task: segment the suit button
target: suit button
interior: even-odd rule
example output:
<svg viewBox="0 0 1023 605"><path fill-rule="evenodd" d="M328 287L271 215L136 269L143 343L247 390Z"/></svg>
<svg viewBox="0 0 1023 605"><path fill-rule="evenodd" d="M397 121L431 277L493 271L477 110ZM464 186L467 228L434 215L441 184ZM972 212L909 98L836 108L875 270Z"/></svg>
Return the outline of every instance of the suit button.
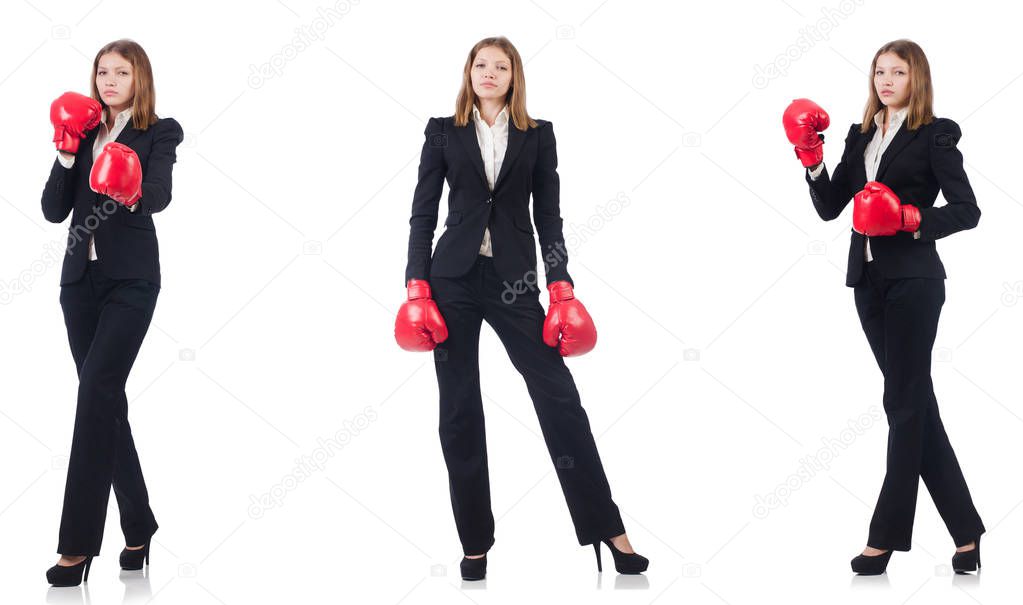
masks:
<svg viewBox="0 0 1023 605"><path fill-rule="evenodd" d="M492 203L493 200L492 197L491 198L487 198L489 199L485 201L488 203Z"/></svg>

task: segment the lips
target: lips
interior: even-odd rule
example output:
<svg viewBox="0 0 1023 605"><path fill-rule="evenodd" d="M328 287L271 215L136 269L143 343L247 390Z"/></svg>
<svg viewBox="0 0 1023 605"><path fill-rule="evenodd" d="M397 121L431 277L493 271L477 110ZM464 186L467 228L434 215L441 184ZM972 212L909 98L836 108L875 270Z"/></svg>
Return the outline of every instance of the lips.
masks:
<svg viewBox="0 0 1023 605"><path fill-rule="evenodd" d="M115 91L104 91L103 95L105 96L114 95L118 93Z"/></svg>

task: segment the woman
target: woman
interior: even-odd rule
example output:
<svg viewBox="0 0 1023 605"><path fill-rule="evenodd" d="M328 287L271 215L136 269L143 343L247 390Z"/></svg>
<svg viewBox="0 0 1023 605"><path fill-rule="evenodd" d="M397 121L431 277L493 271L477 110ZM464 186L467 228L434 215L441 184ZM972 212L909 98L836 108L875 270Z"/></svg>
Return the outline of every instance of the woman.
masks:
<svg viewBox="0 0 1023 605"><path fill-rule="evenodd" d="M525 82L519 53L505 37L480 40L468 54L454 116L428 120L412 209L406 280L408 298L396 316L395 335L400 347L415 351L433 350L440 395L439 432L446 465L455 520L465 556L460 564L463 580L484 579L487 552L494 542L494 519L491 511L483 412L479 378L478 349L481 324L484 319L495 329L515 367L525 379L581 545L593 544L600 570L600 541L609 546L619 573L639 573L647 569L647 559L633 552L611 494L578 392L561 356L584 354L595 345L596 333L589 315L573 294L560 218L556 147L552 124L528 117L525 102ZM530 195L551 299L546 319L536 286L536 242L529 216ZM445 179L450 189L445 229L431 258L431 249L438 218L438 206Z"/></svg>
<svg viewBox="0 0 1023 605"><path fill-rule="evenodd" d="M880 47L872 62L868 99L862 123L850 126L842 158L831 177L823 164L823 134L830 121L825 111L808 99L794 100L783 117L786 132L805 168L814 207L823 220L835 220L852 198L854 209L846 286L854 287L854 297L861 324L884 378L883 403L889 426L886 474L872 518L866 548L851 563L854 573L883 574L893 550L909 551L919 480L923 480L957 548L952 564L956 572L973 571L980 567L979 540L985 530L941 421L930 376L931 353L944 296L945 271L936 250L935 240L976 226L981 215L956 145L962 133L955 121L933 117L930 67L920 46L908 40L897 40ZM934 208L939 188L948 204Z"/></svg>
<svg viewBox="0 0 1023 605"><path fill-rule="evenodd" d="M149 560L150 539L157 529L128 421L125 384L152 317L160 287L158 248L152 215L165 209L171 199L171 176L183 130L174 119L156 117L153 74L145 51L132 40L119 40L102 47L94 59L91 97L66 92L52 104L51 113L58 153L42 195L42 208L45 219L59 224L71 213L68 242L62 268L60 301L79 380L77 407L57 549L62 558L46 572L48 581L55 586L76 586L87 577L92 558L99 554L109 494L113 486L126 545L119 558L122 569L141 569Z"/></svg>

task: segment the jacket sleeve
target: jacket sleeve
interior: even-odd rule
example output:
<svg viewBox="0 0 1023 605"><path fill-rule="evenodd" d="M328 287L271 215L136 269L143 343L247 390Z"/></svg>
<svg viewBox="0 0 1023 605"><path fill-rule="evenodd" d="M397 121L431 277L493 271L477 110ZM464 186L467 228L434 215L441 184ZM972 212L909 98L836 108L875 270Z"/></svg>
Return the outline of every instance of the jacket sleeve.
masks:
<svg viewBox="0 0 1023 605"><path fill-rule="evenodd" d="M806 179L809 185L811 198L818 215L825 221L833 220L839 216L851 199L853 194L849 181L849 161L863 161L862 158L850 158L851 151L855 144L860 125L852 124L845 140L845 146L841 160L830 178L826 167L816 180L811 178L807 169Z"/></svg>
<svg viewBox="0 0 1023 605"><path fill-rule="evenodd" d="M60 224L70 213L74 204L74 186L77 163L70 168L63 167L59 160L55 159L49 176L44 188L41 201L43 215L47 221Z"/></svg>
<svg viewBox="0 0 1023 605"><path fill-rule="evenodd" d="M138 202L139 206L134 214L141 215L151 215L165 209L171 200L172 171L176 158L176 149L183 139L183 132L179 123L172 118L163 118L151 127L154 129L152 144L142 182L142 195Z"/></svg>
<svg viewBox="0 0 1023 605"><path fill-rule="evenodd" d="M977 205L975 196L963 167L963 156L956 146L962 134L959 126L951 119L939 118L933 124L929 148L931 168L947 203L941 207L921 208L920 233L920 241L933 241L962 230L973 228L978 224L981 212Z"/></svg>
<svg viewBox="0 0 1023 605"><path fill-rule="evenodd" d="M568 255L563 234L563 221L560 214L560 182L557 170L557 159L556 142L552 123L544 121L538 124L539 147L533 178L533 217L538 233L543 265L547 284L559 281L567 281L575 286L567 271Z"/></svg>
<svg viewBox="0 0 1023 605"><path fill-rule="evenodd" d="M430 118L424 131L425 139L423 144L418 172L418 180L413 197L408 248L408 258L405 276L405 283L412 279L429 280L433 240L438 218L438 207L447 170L444 154L448 141L447 136L443 131L443 121L439 118Z"/></svg>

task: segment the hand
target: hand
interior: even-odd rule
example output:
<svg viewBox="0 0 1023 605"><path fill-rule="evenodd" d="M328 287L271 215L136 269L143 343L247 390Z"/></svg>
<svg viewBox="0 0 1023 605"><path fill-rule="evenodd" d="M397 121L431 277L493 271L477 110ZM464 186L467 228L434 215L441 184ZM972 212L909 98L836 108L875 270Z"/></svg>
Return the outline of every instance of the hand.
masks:
<svg viewBox="0 0 1023 605"><path fill-rule="evenodd" d="M548 346L557 347L562 357L583 355L593 349L597 339L597 333L592 319L581 302L575 299L572 286L568 281L557 281L548 285L550 296L550 303L543 327L543 340Z"/></svg>
<svg viewBox="0 0 1023 605"><path fill-rule="evenodd" d="M90 175L90 188L97 193L104 195L126 206L133 206L141 196L142 173L139 159L134 150L120 143L112 142L106 144L95 160Z"/></svg>
<svg viewBox="0 0 1023 605"><path fill-rule="evenodd" d="M865 188L854 196L853 225L854 230L868 236L890 236L902 231L915 232L920 226L920 210L915 206L901 203L896 194L884 184L876 181L866 182Z"/></svg>
<svg viewBox="0 0 1023 605"><path fill-rule="evenodd" d="M63 151L73 154L77 153L80 139L84 137L86 132L98 126L102 113L102 107L99 102L92 98L73 92L66 92L59 97L51 104L50 113L50 119L54 129L53 140L58 151Z"/></svg>
<svg viewBox="0 0 1023 605"><path fill-rule="evenodd" d="M431 298L430 284L426 280L410 279L407 285L407 301L402 304L396 317L394 333L396 341L402 349L415 352L433 350L437 344L446 340L448 336L446 324L435 302Z"/></svg>
<svg viewBox="0 0 1023 605"><path fill-rule="evenodd" d="M823 145L824 135L819 133L830 126L830 119L828 115L822 108L812 101L803 98L792 101L783 114L783 123L788 139L795 147L795 154L805 167L813 167L823 162Z"/></svg>

